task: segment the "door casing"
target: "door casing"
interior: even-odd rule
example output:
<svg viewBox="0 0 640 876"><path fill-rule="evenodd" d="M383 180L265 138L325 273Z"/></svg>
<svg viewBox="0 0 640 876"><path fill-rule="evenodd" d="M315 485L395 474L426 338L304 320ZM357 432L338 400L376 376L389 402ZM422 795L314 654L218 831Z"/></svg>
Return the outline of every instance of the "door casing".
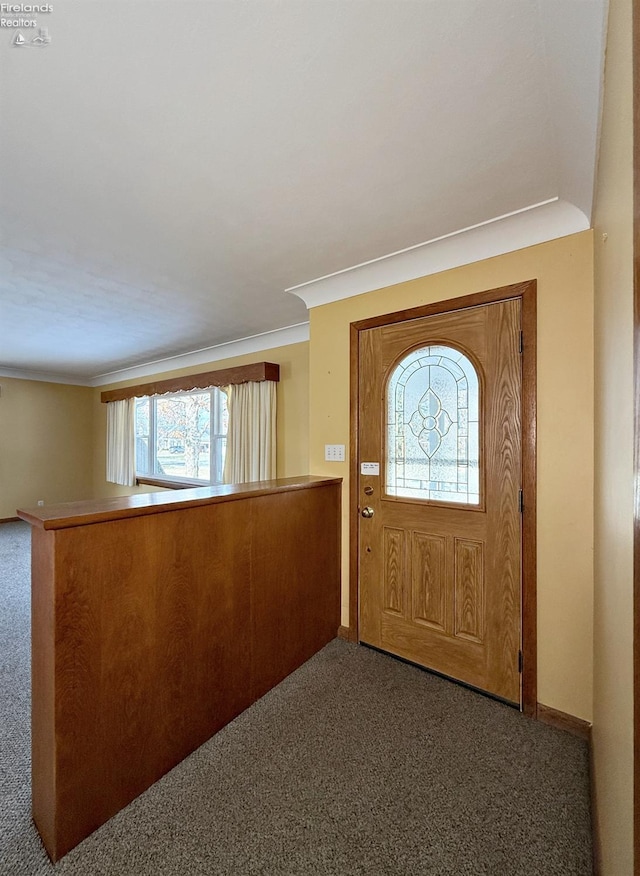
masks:
<svg viewBox="0 0 640 876"><path fill-rule="evenodd" d="M359 641L359 616L358 593L359 571L358 532L359 510L358 475L359 446L358 439L359 345L359 333L367 329L515 298L520 298L523 340L522 365L522 483L523 495L522 530L522 712L535 718L537 710L537 647L536 552L536 301L537 285L535 279L461 297L369 318L352 323L350 327L350 407L351 413L350 432L349 611L349 626L347 636L352 641Z"/></svg>

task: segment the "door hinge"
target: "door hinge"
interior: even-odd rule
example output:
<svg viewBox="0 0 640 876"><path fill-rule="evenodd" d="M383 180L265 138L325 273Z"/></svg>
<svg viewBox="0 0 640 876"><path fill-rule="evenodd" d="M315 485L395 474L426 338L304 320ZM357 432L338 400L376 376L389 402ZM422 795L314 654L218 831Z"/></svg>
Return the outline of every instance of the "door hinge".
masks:
<svg viewBox="0 0 640 876"><path fill-rule="evenodd" d="M523 331L520 331L519 347L519 351L521 355L522 354L524 349L524 335Z"/></svg>
<svg viewBox="0 0 640 876"><path fill-rule="evenodd" d="M523 671L523 655L522 650L519 650L518 655L518 672L521 674Z"/></svg>
<svg viewBox="0 0 640 876"><path fill-rule="evenodd" d="M523 489L519 490L519 510L522 514L524 510Z"/></svg>

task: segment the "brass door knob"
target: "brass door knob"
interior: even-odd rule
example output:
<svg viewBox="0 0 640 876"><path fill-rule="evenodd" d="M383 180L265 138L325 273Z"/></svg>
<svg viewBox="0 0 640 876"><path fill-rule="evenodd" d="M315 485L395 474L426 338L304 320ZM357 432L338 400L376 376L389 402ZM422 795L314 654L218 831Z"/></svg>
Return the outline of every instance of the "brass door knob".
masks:
<svg viewBox="0 0 640 876"><path fill-rule="evenodd" d="M364 506L366 507L362 508L361 513L362 517L366 518L368 519L373 517L374 515L374 509L369 506Z"/></svg>

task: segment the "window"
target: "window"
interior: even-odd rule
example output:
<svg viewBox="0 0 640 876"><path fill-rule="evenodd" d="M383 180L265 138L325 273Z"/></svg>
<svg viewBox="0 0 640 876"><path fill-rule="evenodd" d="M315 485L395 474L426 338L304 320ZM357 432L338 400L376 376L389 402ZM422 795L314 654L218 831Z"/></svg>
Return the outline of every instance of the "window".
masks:
<svg viewBox="0 0 640 876"><path fill-rule="evenodd" d="M205 484L222 484L225 457L228 416L225 393L216 387L209 389L147 397L136 398L135 409L135 433L136 475L142 478L146 476L171 481L196 481Z"/></svg>
<svg viewBox="0 0 640 876"><path fill-rule="evenodd" d="M415 350L404 358L391 373L387 390L387 443L386 490L389 495L434 501L478 505L480 501L479 462L479 384L477 372L469 359L456 348L435 345Z"/></svg>

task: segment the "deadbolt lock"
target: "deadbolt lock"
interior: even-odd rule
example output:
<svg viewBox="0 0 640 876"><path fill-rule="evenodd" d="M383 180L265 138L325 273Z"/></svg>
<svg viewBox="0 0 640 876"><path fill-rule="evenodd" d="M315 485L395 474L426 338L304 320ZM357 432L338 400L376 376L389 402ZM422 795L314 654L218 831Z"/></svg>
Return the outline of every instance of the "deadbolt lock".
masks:
<svg viewBox="0 0 640 876"><path fill-rule="evenodd" d="M365 486L364 491L365 495L369 496L373 494L374 490L372 486Z"/></svg>

